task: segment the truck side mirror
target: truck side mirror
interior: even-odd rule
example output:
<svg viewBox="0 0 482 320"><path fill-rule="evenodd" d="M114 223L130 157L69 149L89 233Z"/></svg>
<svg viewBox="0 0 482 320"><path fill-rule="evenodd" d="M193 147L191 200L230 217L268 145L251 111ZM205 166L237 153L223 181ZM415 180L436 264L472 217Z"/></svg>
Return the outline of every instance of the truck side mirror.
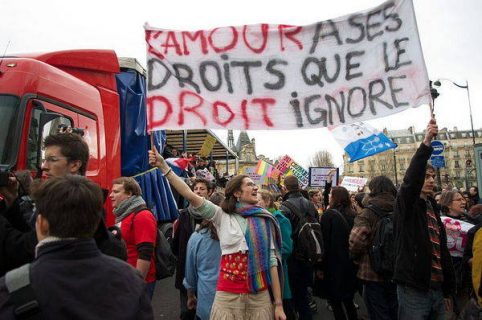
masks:
<svg viewBox="0 0 482 320"><path fill-rule="evenodd" d="M63 117L61 114L52 112L46 112L48 111L44 112L40 115L39 131L37 145L38 146L37 151L37 162L36 166L37 168L37 172L36 177L39 178L41 177L41 161L42 163L41 156L41 147L43 136L43 132L46 125L50 122L56 119ZM41 103L37 101L36 101L36 103Z"/></svg>

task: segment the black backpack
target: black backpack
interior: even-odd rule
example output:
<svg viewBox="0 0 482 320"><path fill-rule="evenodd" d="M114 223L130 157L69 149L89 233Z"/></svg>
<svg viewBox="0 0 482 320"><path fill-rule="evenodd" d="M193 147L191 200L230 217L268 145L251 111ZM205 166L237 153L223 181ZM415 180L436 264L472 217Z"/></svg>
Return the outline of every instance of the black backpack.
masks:
<svg viewBox="0 0 482 320"><path fill-rule="evenodd" d="M395 240L393 222L393 212L384 211L377 207L372 205L366 207L377 215L378 218L372 244L368 251L371 266L374 271L388 280L392 278L394 272L395 258Z"/></svg>
<svg viewBox="0 0 482 320"><path fill-rule="evenodd" d="M321 226L316 219L311 217L306 214L302 214L296 206L288 201L284 201L282 205L288 208L292 214L296 215L299 219L298 228L293 231L294 248L293 253L295 259L308 266L312 267L321 263L323 259L324 251L323 239L322 235Z"/></svg>
<svg viewBox="0 0 482 320"><path fill-rule="evenodd" d="M172 252L169 242L161 231L159 227L156 228L157 232L156 241L154 249L154 259L155 263L156 279L159 280L169 277L173 276L175 272L177 258ZM134 224L134 220L136 215L141 211L146 210L151 211L147 208L140 208L134 212L134 216L132 221L132 225Z"/></svg>

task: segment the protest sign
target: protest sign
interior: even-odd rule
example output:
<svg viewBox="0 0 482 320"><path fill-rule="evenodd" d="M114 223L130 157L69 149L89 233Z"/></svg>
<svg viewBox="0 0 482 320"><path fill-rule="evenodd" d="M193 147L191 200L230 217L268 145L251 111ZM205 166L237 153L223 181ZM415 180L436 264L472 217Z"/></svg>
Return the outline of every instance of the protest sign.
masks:
<svg viewBox="0 0 482 320"><path fill-rule="evenodd" d="M429 82L418 35L412 0L394 0L385 2L373 9L305 26L265 24L223 27L210 30L186 31L176 31L145 26L148 78L147 102L148 130L167 129L189 129L208 128L252 130L261 129L303 129L333 126L382 117L430 102Z"/></svg>
<svg viewBox="0 0 482 320"><path fill-rule="evenodd" d="M240 170L240 174L242 174L246 175L253 180L254 183L259 186L263 185L264 181L264 177L256 173L256 167L254 166L248 166L246 167L245 167Z"/></svg>
<svg viewBox="0 0 482 320"><path fill-rule="evenodd" d="M341 186L346 188L348 191L352 192L356 192L360 189L364 187L367 181L367 178L363 178L355 177L345 176L342 181Z"/></svg>
<svg viewBox="0 0 482 320"><path fill-rule="evenodd" d="M200 157L207 157L211 152L216 142L216 138L210 135L207 135L200 150L198 154L199 154Z"/></svg>
<svg viewBox="0 0 482 320"><path fill-rule="evenodd" d="M464 251L467 241L467 232L475 225L460 220L447 217L441 217L442 222L445 226L447 238L447 246L452 257L463 257Z"/></svg>
<svg viewBox="0 0 482 320"><path fill-rule="evenodd" d="M336 174L333 175L332 182L332 186L334 186L338 185L338 181L339 173L338 169L333 167L310 167L309 170L309 186L312 187L325 187L326 182L328 177L331 170L336 170Z"/></svg>
<svg viewBox="0 0 482 320"><path fill-rule="evenodd" d="M278 162L275 167L275 169L279 170L284 176L293 175L298 178L300 186L304 188L304 187L308 186L309 181L308 176L309 176L308 171L298 164L289 156L285 154Z"/></svg>

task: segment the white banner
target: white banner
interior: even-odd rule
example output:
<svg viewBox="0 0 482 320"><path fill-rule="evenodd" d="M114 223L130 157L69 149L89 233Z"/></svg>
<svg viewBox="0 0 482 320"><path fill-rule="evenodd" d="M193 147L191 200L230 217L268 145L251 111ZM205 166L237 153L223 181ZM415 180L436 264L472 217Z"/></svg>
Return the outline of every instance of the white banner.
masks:
<svg viewBox="0 0 482 320"><path fill-rule="evenodd" d="M456 257L462 257L464 253L465 248L467 241L467 232L475 225L459 220L444 216L441 218L446 230L447 240L447 246L449 250L451 256Z"/></svg>
<svg viewBox="0 0 482 320"><path fill-rule="evenodd" d="M337 186L338 184L339 171L337 168L331 167L310 167L309 170L309 186L312 187L325 187L327 181L330 174L332 170L336 170L336 174L332 174L332 186Z"/></svg>
<svg viewBox="0 0 482 320"><path fill-rule="evenodd" d="M177 31L153 28L146 25L148 82L147 101L148 125L150 130L215 128L226 129L306 129L351 123L385 116L430 102L429 82L419 40L412 1L407 0L388 1L373 9L305 26L264 24L227 27L196 31Z"/></svg>
<svg viewBox="0 0 482 320"><path fill-rule="evenodd" d="M342 181L341 186L346 188L348 191L352 192L356 192L360 189L361 189L366 185L367 179L368 178L363 178L355 177L345 176Z"/></svg>

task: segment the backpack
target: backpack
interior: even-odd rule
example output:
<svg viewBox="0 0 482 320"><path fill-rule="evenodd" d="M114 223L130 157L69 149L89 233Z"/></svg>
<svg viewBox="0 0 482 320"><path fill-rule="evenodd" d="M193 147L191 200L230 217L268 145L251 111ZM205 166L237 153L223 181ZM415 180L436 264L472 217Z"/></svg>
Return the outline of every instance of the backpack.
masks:
<svg viewBox="0 0 482 320"><path fill-rule="evenodd" d="M43 319L41 309L35 293L31 285L30 274L31 264L29 263L8 272L5 274L5 285L9 294L9 302L12 303L14 309L13 312L16 319L32 320Z"/></svg>
<svg viewBox="0 0 482 320"><path fill-rule="evenodd" d="M391 279L394 273L395 257L395 240L393 222L393 212L384 211L377 207L370 204L367 208L376 214L378 218L372 244L368 251L371 266L374 271L387 279Z"/></svg>
<svg viewBox="0 0 482 320"><path fill-rule="evenodd" d="M158 226L156 229L157 232L156 241L154 248L154 258L156 275L156 279L159 280L169 277L173 276L175 272L177 258L172 252L169 242L161 231ZM133 226L135 217L140 211L147 210L154 214L147 208L140 208L134 212L134 216L132 222Z"/></svg>
<svg viewBox="0 0 482 320"><path fill-rule="evenodd" d="M290 211L299 218L298 229L293 230L293 238L295 246L293 253L295 259L308 266L312 267L322 262L324 253L323 237L322 236L321 226L316 219L301 213L295 205L285 200L282 204L290 210Z"/></svg>

